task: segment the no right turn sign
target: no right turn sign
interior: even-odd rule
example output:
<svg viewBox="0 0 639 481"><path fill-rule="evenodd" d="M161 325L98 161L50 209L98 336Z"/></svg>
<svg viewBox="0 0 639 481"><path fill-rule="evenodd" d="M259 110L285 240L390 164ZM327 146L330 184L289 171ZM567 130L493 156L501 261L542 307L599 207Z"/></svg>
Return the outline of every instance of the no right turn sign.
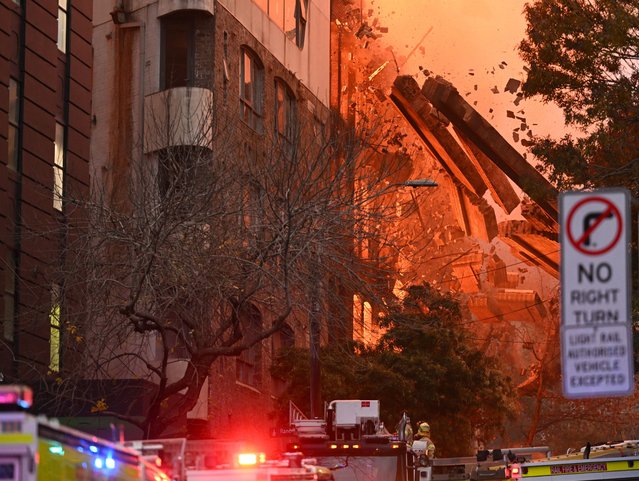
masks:
<svg viewBox="0 0 639 481"><path fill-rule="evenodd" d="M630 231L628 227L629 215L629 193L622 188L589 192L568 192L561 194L559 201L560 213L561 275L561 307L562 317L561 336L563 384L565 397L598 397L630 394L634 388L634 377L630 307L630 268L629 261Z"/></svg>

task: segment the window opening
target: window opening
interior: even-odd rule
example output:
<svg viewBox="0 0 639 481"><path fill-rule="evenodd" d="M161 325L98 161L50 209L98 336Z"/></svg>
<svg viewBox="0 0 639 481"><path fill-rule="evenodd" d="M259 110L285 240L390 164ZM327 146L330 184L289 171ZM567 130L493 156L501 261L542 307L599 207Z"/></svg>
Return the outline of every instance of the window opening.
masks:
<svg viewBox="0 0 639 481"><path fill-rule="evenodd" d="M65 129L62 124L56 123L55 128L54 153L54 160L53 171L54 177L53 200L53 208L62 212L64 189L64 133Z"/></svg>
<svg viewBox="0 0 639 481"><path fill-rule="evenodd" d="M60 355L61 339L60 332L61 310L61 287L57 284L53 284L51 290L51 306L49 315L50 327L50 351L49 370L53 372L60 372Z"/></svg>
<svg viewBox="0 0 639 481"><path fill-rule="evenodd" d="M15 305L15 284L16 282L15 267L13 252L10 252L10 255L5 259L4 274L4 304L3 327L3 333L4 339L10 341L14 340Z"/></svg>
<svg viewBox="0 0 639 481"><path fill-rule="evenodd" d="M8 167L13 170L16 170L17 166L18 150L17 146L18 128L20 117L18 98L20 94L19 83L13 78L9 78L9 104L8 127Z"/></svg>
<svg viewBox="0 0 639 481"><path fill-rule="evenodd" d="M193 85L194 73L193 59L194 55L194 35L195 27L193 19L190 15L177 13L166 17L163 20L161 86L162 89L166 89Z"/></svg>
<svg viewBox="0 0 639 481"><path fill-rule="evenodd" d="M262 65L253 53L243 48L242 50L240 64L240 112L242 120L254 130L258 132L262 132L263 100L263 85L264 71Z"/></svg>
<svg viewBox="0 0 639 481"><path fill-rule="evenodd" d="M60 51L64 53L66 52L67 44L66 46L67 38L67 0L58 0L58 6L57 29L57 46Z"/></svg>
<svg viewBox="0 0 639 481"><path fill-rule="evenodd" d="M292 145L295 120L295 98L290 88L280 79L276 79L275 84L275 129L279 138L290 146Z"/></svg>
<svg viewBox="0 0 639 481"><path fill-rule="evenodd" d="M261 380L261 364L262 358L261 353L262 343L258 342L249 348L243 351L236 359L236 380L241 383L254 387L259 387ZM261 315L256 307L250 306L241 310L239 314L244 337L245 340L255 336L261 331L262 325Z"/></svg>

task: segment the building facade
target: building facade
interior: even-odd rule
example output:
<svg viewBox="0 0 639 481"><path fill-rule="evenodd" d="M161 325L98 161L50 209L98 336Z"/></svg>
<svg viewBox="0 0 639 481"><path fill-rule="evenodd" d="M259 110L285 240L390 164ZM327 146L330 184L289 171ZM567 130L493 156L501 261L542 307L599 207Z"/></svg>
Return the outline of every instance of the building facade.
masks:
<svg viewBox="0 0 639 481"><path fill-rule="evenodd" d="M67 335L62 326L67 310L68 287L59 267L65 264L64 246L68 239L64 233L78 221L77 212L65 199L72 196L80 197L87 195L89 182L89 140L91 128L91 73L92 63L91 34L92 2L88 0L1 0L0 8L0 269L2 332L0 346L0 378L6 382L24 382L35 383L55 379L66 361L64 345Z"/></svg>
<svg viewBox="0 0 639 481"><path fill-rule="evenodd" d="M296 137L302 124L320 129L328 120L329 98L329 0L234 1L194 0L121 0L94 2L93 46L94 50L93 123L91 147L91 172L95 187L110 205L127 205L131 177L155 178L154 195L161 197L176 186L176 174L195 153L198 158L221 157L224 150L235 149L225 169L237 178L253 165L272 162L272 171L283 168L273 158L292 158ZM268 435L276 399L283 382L270 374L272 356L280 347L308 345L309 332L294 314L279 332L235 356L217 358L203 385L197 406L175 424L175 432L195 436L242 437L249 433ZM168 382L181 378L190 364L184 345L176 345L169 357ZM264 327L276 316L256 306L248 307L243 321ZM112 365L108 375L129 379L145 370L133 365ZM255 224L252 213L241 211L242 199L236 199L239 221L250 232ZM159 340L152 336L145 340L152 351ZM184 314L177 304L166 316Z"/></svg>

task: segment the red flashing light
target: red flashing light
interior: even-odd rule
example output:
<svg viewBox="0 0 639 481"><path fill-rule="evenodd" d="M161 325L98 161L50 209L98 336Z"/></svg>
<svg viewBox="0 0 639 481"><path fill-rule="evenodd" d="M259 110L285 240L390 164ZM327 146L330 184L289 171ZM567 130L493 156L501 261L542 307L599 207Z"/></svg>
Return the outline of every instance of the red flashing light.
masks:
<svg viewBox="0 0 639 481"><path fill-rule="evenodd" d="M257 463L258 457L256 453L240 453L238 456L238 464L241 466L256 465Z"/></svg>

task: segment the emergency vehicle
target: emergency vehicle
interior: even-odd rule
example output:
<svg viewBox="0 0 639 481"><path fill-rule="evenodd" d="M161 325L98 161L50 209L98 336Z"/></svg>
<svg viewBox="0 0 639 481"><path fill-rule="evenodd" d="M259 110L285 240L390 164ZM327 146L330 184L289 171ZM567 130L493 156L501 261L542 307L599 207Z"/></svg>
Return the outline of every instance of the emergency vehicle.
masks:
<svg viewBox="0 0 639 481"><path fill-rule="evenodd" d="M187 440L182 438L153 440L131 441L124 444L151 458L161 458L163 467L172 480L179 481L334 481L330 470L317 465L315 460L306 458L300 453L283 453L275 459L268 459L265 453L248 450L247 443L227 440Z"/></svg>
<svg viewBox="0 0 639 481"><path fill-rule="evenodd" d="M32 392L28 387L4 385L0 387L0 480L17 481L79 481L115 479L119 481L169 481L168 476L157 466L146 460L136 451L61 425L55 420L33 415L26 412L32 405Z"/></svg>
<svg viewBox="0 0 639 481"><path fill-rule="evenodd" d="M380 408L378 400L336 400L328 403L324 419L298 419L293 422L296 433L296 440L289 445L289 450L300 452L306 456L316 459L317 464L331 471L336 481L414 481L415 477L414 458L405 439L390 434L380 420Z"/></svg>
<svg viewBox="0 0 639 481"><path fill-rule="evenodd" d="M513 480L544 481L584 481L607 480L639 480L639 441L634 440L583 448L578 451L546 460L527 463L515 463L510 466L510 475Z"/></svg>

